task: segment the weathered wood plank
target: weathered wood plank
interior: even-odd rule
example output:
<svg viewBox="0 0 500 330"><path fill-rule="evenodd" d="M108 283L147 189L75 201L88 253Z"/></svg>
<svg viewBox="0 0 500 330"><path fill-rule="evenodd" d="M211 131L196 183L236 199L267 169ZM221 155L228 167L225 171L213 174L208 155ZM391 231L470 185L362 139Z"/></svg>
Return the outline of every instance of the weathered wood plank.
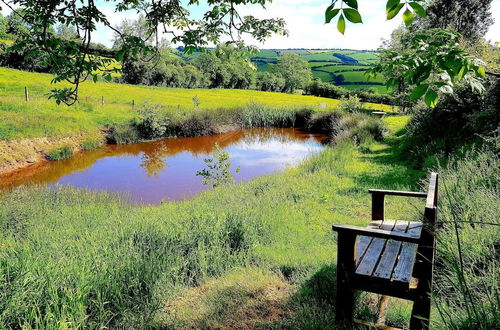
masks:
<svg viewBox="0 0 500 330"><path fill-rule="evenodd" d="M427 194L426 205L427 208L432 208L437 207L438 191L437 192L438 186L438 174L433 172L432 174L431 172L431 176L429 184L429 189Z"/></svg>
<svg viewBox="0 0 500 330"><path fill-rule="evenodd" d="M403 282L409 284L410 282L413 271L413 267L415 262L417 249L417 244L404 242L402 245L401 250L398 261L393 273L392 278L393 281ZM413 236L418 237L422 229L422 223L411 222L409 226L407 233Z"/></svg>
<svg viewBox="0 0 500 330"><path fill-rule="evenodd" d="M413 237L418 238L422 235L421 234L423 226L423 222L409 222L407 233Z"/></svg>
<svg viewBox="0 0 500 330"><path fill-rule="evenodd" d="M396 196L411 197L427 198L427 193L421 192L401 191L390 190L374 189L369 189L369 193L373 194L388 195Z"/></svg>
<svg viewBox="0 0 500 330"><path fill-rule="evenodd" d="M378 229L366 228L349 225L333 225L331 229L339 233L349 233L354 235L363 236L367 236L385 239L391 239L404 242L419 244L420 242L420 238L412 236L406 233L395 232L386 230Z"/></svg>
<svg viewBox="0 0 500 330"><path fill-rule="evenodd" d="M354 292L352 286L352 282L351 275L354 271L355 236L349 233L339 233L338 242L337 261L337 283L336 304L337 308L336 315L336 321L340 323L344 323L348 324L352 323L354 307Z"/></svg>
<svg viewBox="0 0 500 330"><path fill-rule="evenodd" d="M402 243L394 240L389 240L386 245L376 269L372 276L386 279L390 279L395 265L399 255L400 250ZM409 222L407 221L397 221L393 230L399 232L405 232L408 228Z"/></svg>
<svg viewBox="0 0 500 330"><path fill-rule="evenodd" d="M373 238L372 237L364 236L359 236L357 240L356 246L355 265L357 267L362 259L367 249ZM379 229L382 224L383 220L379 220L375 221L373 221L368 225L368 229L369 228Z"/></svg>
<svg viewBox="0 0 500 330"><path fill-rule="evenodd" d="M378 238L373 238L367 250L356 269L356 273L362 275L371 276L379 259L382 252L387 241L386 239ZM380 229L390 231L394 228L396 221L392 220L385 220L381 225Z"/></svg>
<svg viewBox="0 0 500 330"><path fill-rule="evenodd" d="M403 243L401 249L398 262L394 270L392 278L393 281L397 281L407 283L409 284L411 277L417 249L417 245L412 243Z"/></svg>

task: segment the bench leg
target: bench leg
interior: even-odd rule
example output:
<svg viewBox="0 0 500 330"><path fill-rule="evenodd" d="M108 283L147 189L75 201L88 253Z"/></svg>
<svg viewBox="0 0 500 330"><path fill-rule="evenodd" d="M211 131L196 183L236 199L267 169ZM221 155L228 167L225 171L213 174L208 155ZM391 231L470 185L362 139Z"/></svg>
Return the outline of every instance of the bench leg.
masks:
<svg viewBox="0 0 500 330"><path fill-rule="evenodd" d="M354 293L345 276L341 276L340 272L344 271L343 267L338 267L337 272L337 283L336 306L336 323L347 325L352 324L353 320L354 300Z"/></svg>
<svg viewBox="0 0 500 330"><path fill-rule="evenodd" d="M431 301L430 297L426 296L419 299L415 300L412 311L412 314L410 322L410 330L424 330L429 329L430 309L431 305Z"/></svg>
<svg viewBox="0 0 500 330"><path fill-rule="evenodd" d="M354 235L339 235L338 240L337 263L337 282L336 305L336 319L337 323L348 325L352 324L353 320L354 302L354 291L351 285L351 279L349 278L354 271L354 259L355 237Z"/></svg>
<svg viewBox="0 0 500 330"><path fill-rule="evenodd" d="M385 325L386 321L387 312L387 308L389 300L389 297L387 296L381 296L379 301L378 308L378 314L377 325Z"/></svg>

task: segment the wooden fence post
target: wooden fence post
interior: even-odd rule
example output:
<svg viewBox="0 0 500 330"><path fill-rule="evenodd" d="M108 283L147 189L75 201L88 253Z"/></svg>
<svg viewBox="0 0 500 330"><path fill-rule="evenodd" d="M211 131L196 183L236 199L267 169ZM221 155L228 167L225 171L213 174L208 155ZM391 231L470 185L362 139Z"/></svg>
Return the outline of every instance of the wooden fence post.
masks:
<svg viewBox="0 0 500 330"><path fill-rule="evenodd" d="M29 100L29 95L27 87L24 87L25 93L25 101L28 102Z"/></svg>
<svg viewBox="0 0 500 330"><path fill-rule="evenodd" d="M132 108L136 107L135 106L135 101L133 98L132 103Z"/></svg>
<svg viewBox="0 0 500 330"><path fill-rule="evenodd" d="M105 104L104 97L103 95L101 98L101 104L104 105Z"/></svg>

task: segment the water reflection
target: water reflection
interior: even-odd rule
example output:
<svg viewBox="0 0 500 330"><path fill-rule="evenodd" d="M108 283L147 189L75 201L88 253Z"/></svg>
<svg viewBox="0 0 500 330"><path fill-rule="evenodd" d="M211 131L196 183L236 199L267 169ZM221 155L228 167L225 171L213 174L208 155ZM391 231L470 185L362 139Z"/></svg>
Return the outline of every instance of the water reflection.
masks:
<svg viewBox="0 0 500 330"><path fill-rule="evenodd" d="M246 181L254 177L279 171L290 165L295 165L312 153L316 153L322 149L323 136L308 134L296 129L258 129L240 130L220 135L189 138L167 139L153 142L127 145L109 145L94 151L79 153L70 159L54 162L47 162L35 167L22 170L8 176L0 177L0 188L7 188L27 184L65 184L92 189L127 193L134 202L157 203L164 199L179 200L189 198L208 187L202 185L200 177L196 177L196 172L204 167L203 159L211 154L216 143L229 153L234 167L240 166L241 171L233 176L237 182Z"/></svg>
<svg viewBox="0 0 500 330"><path fill-rule="evenodd" d="M168 147L159 148L158 149L148 153L144 152L141 158L141 162L139 166L145 169L148 177L153 177L151 176L157 177L160 171L164 170L166 163L164 159L168 154Z"/></svg>

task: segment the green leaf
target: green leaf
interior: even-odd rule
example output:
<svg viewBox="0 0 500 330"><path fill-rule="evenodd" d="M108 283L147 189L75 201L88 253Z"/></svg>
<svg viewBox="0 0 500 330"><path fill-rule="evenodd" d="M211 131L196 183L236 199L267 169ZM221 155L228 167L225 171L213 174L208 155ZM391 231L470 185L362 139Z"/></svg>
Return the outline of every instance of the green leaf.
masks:
<svg viewBox="0 0 500 330"><path fill-rule="evenodd" d="M93 82L96 83L98 79L97 75L93 75Z"/></svg>
<svg viewBox="0 0 500 330"><path fill-rule="evenodd" d="M406 10L403 14L403 20L406 26L410 26L413 22L414 18L414 14L408 9L406 9Z"/></svg>
<svg viewBox="0 0 500 330"><path fill-rule="evenodd" d="M412 7L416 14L417 14L421 17L426 17L427 15L426 11L423 6L415 2L411 2L408 4Z"/></svg>
<svg viewBox="0 0 500 330"><path fill-rule="evenodd" d="M338 31L343 34L345 33L346 23L343 15L342 13L338 20L337 27Z"/></svg>
<svg viewBox="0 0 500 330"><path fill-rule="evenodd" d="M478 70L476 71L479 77L484 78L485 76L485 71L484 67L480 66L476 69Z"/></svg>
<svg viewBox="0 0 500 330"><path fill-rule="evenodd" d="M343 10L345 16L350 22L355 23L362 23L362 20L361 16L357 10L348 8Z"/></svg>
<svg viewBox="0 0 500 330"><path fill-rule="evenodd" d="M388 0L386 4L386 12L387 14L397 7L399 4L400 6L400 0Z"/></svg>
<svg viewBox="0 0 500 330"><path fill-rule="evenodd" d="M395 17L400 11L403 8L404 4L400 3L398 5L389 11L387 13L387 19L389 20Z"/></svg>
<svg viewBox="0 0 500 330"><path fill-rule="evenodd" d="M457 75L458 80L461 80L464 76L467 73L468 69L467 65L462 65Z"/></svg>
<svg viewBox="0 0 500 330"><path fill-rule="evenodd" d="M433 90L429 89L427 92L424 99L425 102L429 107L434 108L437 104L439 98L437 93Z"/></svg>
<svg viewBox="0 0 500 330"><path fill-rule="evenodd" d="M345 3L349 6L353 8L358 9L358 4L357 0L345 0L343 2Z"/></svg>
<svg viewBox="0 0 500 330"><path fill-rule="evenodd" d="M333 18L339 13L340 9L333 9L333 5L334 7L333 3L332 5L328 7L325 13L325 23L330 23Z"/></svg>
<svg viewBox="0 0 500 330"><path fill-rule="evenodd" d="M112 79L112 78L111 74L106 74L104 77L106 81L110 82Z"/></svg>
<svg viewBox="0 0 500 330"><path fill-rule="evenodd" d="M398 83L397 79L393 78L391 78L387 80L385 86L389 89L394 89L398 84Z"/></svg>
<svg viewBox="0 0 500 330"><path fill-rule="evenodd" d="M417 100L421 98L427 91L429 86L428 84L424 84L417 86L412 92L409 99L413 100Z"/></svg>

